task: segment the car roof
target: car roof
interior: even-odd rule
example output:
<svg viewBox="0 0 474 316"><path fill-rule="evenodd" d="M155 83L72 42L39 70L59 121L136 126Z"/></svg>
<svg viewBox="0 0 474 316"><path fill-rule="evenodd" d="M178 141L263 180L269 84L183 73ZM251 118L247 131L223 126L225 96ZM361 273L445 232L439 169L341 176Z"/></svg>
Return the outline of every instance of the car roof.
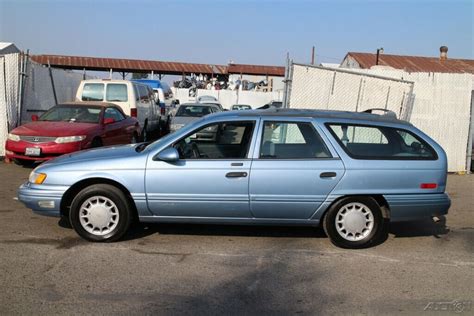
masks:
<svg viewBox="0 0 474 316"><path fill-rule="evenodd" d="M216 104L212 103L184 103L179 106L192 106L209 107L216 107Z"/></svg>
<svg viewBox="0 0 474 316"><path fill-rule="evenodd" d="M108 107L112 106L115 107L119 107L119 106L113 103L108 102L90 101L82 101L78 102L63 102L57 105L65 105L84 106L89 106L104 107Z"/></svg>
<svg viewBox="0 0 474 316"><path fill-rule="evenodd" d="M394 115L381 115L362 112L339 111L329 110L294 109L282 108L270 108L268 109L260 110L242 111L222 112L211 114L213 118L231 116L253 117L296 117L294 118L303 117L337 119L343 119L358 120L380 122L396 123L408 125L411 123L397 119Z"/></svg>

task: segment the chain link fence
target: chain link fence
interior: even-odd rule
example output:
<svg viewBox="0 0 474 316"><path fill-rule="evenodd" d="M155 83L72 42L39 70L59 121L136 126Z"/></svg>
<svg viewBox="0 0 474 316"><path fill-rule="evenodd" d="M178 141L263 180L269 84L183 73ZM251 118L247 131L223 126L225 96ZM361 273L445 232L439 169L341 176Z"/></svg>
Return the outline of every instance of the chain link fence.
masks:
<svg viewBox="0 0 474 316"><path fill-rule="evenodd" d="M446 151L448 158L448 172L464 172L470 170L472 155L472 110L474 103L472 96L474 88L474 75L467 73L408 73L402 70L388 69L357 69L329 68L293 63L289 63L286 77L285 98L287 107L295 108L338 110L359 112L373 108L381 108L395 112L398 118L412 123L438 142Z"/></svg>

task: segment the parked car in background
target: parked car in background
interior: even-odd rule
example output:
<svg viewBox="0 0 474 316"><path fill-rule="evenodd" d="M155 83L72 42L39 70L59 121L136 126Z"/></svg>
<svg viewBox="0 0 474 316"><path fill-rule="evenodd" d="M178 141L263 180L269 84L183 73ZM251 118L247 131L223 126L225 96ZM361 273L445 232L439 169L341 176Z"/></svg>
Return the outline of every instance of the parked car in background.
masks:
<svg viewBox="0 0 474 316"><path fill-rule="evenodd" d="M207 95L202 95L204 96L199 96L197 99L198 103L205 103L209 101L214 102L218 102L218 99L216 97Z"/></svg>
<svg viewBox="0 0 474 316"><path fill-rule="evenodd" d="M84 149L103 146L132 143L136 143L140 136L141 129L137 119L125 115L120 107L114 104L98 102L76 102L72 103L66 103L55 106L38 118L33 116L33 122L28 123L14 129L9 134L5 145L6 157L20 163L49 160L58 156Z"/></svg>
<svg viewBox="0 0 474 316"><path fill-rule="evenodd" d="M277 108L282 108L283 105L281 101L272 101L268 103L258 108L258 109L262 109Z"/></svg>
<svg viewBox="0 0 474 316"><path fill-rule="evenodd" d="M178 107L174 115L171 120L170 128L170 132L173 132L197 120L206 115L222 111L220 108L214 105L209 104L193 103L184 103Z"/></svg>
<svg viewBox="0 0 474 316"><path fill-rule="evenodd" d="M231 110L250 110L253 108L249 105L243 104L236 104L231 107Z"/></svg>
<svg viewBox="0 0 474 316"><path fill-rule="evenodd" d="M135 82L147 85L152 89L154 93L155 99L159 104L161 113L161 119L160 121L161 125L160 129L165 131L169 129L169 125L172 111L173 94L168 84L164 82L159 80L149 79L132 79L132 82Z"/></svg>
<svg viewBox="0 0 474 316"><path fill-rule="evenodd" d="M199 96L197 99L198 103L205 104L213 105L218 107L221 111L226 111L219 101L213 96L210 96L207 95L203 96Z"/></svg>
<svg viewBox="0 0 474 316"><path fill-rule="evenodd" d="M409 123L386 115L329 111L310 111L283 109L264 111L236 111L209 115L151 144L146 143L87 151L61 157L34 170L26 183L19 188L18 199L39 214L68 217L75 231L82 237L91 241L115 241L125 234L134 218L144 222L174 222L230 224L322 226L333 243L344 248L358 248L376 245L387 234L387 223L428 218L447 214L451 201L446 193L447 159L444 150L431 138ZM202 133L213 136L204 138L198 137Z"/></svg>
<svg viewBox="0 0 474 316"><path fill-rule="evenodd" d="M100 102L102 101L111 102L121 107L124 113L132 117L137 118L142 128L142 138L147 139L148 133L155 132L160 133L160 128L161 112L158 101L155 100L153 91L148 85L140 83L124 80L94 79L89 80L83 80L79 85L76 96L76 101L95 101Z"/></svg>

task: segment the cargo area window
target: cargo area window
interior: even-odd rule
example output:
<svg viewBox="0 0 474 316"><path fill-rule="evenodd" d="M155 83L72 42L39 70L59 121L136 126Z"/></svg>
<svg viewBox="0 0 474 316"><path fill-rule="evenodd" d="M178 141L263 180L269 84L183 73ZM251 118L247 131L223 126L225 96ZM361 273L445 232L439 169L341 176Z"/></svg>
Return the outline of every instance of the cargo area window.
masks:
<svg viewBox="0 0 474 316"><path fill-rule="evenodd" d="M112 102L127 102L128 100L128 96L127 85L123 84L107 84L106 99L107 101Z"/></svg>
<svg viewBox="0 0 474 316"><path fill-rule="evenodd" d="M104 84L100 83L85 83L83 87L82 97L82 101L103 101L104 97Z"/></svg>
<svg viewBox="0 0 474 316"><path fill-rule="evenodd" d="M264 159L305 159L328 158L332 157L324 142L314 128L311 123L303 122L285 122L265 121L259 158Z"/></svg>
<svg viewBox="0 0 474 316"><path fill-rule="evenodd" d="M395 128L380 126L361 125L355 124L329 123L326 125L331 133L349 156L356 159L405 160L434 160L438 158L434 149L422 139L411 132L406 130Z"/></svg>

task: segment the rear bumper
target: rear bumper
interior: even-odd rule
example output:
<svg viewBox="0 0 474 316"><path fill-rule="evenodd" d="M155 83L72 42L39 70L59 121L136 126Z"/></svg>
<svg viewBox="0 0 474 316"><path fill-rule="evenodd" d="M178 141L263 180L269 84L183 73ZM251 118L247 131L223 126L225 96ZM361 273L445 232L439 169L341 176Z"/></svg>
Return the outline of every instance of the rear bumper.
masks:
<svg viewBox="0 0 474 316"><path fill-rule="evenodd" d="M64 193L69 187L61 186L33 185L28 182L23 184L22 184L18 190L18 199L27 207L33 210L33 212L37 213L41 215L59 217L60 215L60 205L62 197Z"/></svg>
<svg viewBox="0 0 474 316"><path fill-rule="evenodd" d="M384 195L390 209L390 218L391 222L408 221L422 219L430 217L446 215L451 204L449 196L445 193L436 193L432 194L417 194L395 195Z"/></svg>

